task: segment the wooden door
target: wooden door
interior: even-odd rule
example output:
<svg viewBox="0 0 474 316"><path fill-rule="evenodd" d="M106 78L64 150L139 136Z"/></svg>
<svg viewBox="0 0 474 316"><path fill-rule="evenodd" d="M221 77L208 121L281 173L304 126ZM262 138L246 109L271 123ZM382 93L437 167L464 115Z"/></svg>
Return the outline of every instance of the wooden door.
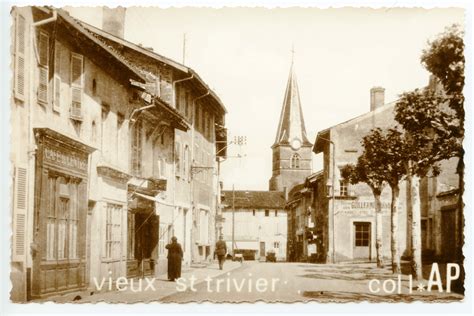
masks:
<svg viewBox="0 0 474 316"><path fill-rule="evenodd" d="M38 230L35 239L36 249L33 260L33 272L32 293L33 297L37 297L82 289L86 286L86 235L87 203L86 181L81 179L52 171L44 170L40 188L38 193L40 200L37 217Z"/></svg>
<svg viewBox="0 0 474 316"><path fill-rule="evenodd" d="M353 225L354 236L353 253L353 259L363 261L370 261L371 257L371 226L370 222L354 222Z"/></svg>

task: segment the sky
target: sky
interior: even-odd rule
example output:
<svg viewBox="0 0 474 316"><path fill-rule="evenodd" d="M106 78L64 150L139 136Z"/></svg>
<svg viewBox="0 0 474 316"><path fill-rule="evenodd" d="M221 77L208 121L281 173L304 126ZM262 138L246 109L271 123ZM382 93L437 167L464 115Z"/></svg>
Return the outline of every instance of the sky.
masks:
<svg viewBox="0 0 474 316"><path fill-rule="evenodd" d="M399 8L371 9L342 8L336 9L298 8L270 9L260 8L174 8L128 7L126 13L124 39L153 48L155 52L183 63L183 34L186 34L185 65L193 68L220 97L227 109L226 122L229 140L238 135L247 136L247 144L243 146L229 145L228 158L223 164L220 177L225 189L248 190L268 190L268 181L271 176L272 160L271 147L275 137L292 58L292 47L294 47L294 62L308 138L314 143L317 132L369 111L371 87L384 86L386 103L395 101L402 92L425 86L428 82L429 73L420 64L421 51L427 47L427 42L453 23L464 24L464 11L460 9L409 9ZM99 28L102 24L101 8L66 8L74 16ZM313 171L322 169L322 157L313 155Z"/></svg>

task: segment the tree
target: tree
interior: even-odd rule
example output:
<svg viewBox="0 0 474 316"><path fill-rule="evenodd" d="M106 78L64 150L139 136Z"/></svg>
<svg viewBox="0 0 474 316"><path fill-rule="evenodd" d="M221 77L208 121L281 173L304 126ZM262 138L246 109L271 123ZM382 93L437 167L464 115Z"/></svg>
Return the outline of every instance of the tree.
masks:
<svg viewBox="0 0 474 316"><path fill-rule="evenodd" d="M464 98L463 91L465 78L464 71L465 64L464 51L464 44L463 40L464 32L460 30L460 26L455 24L447 28L444 33L440 34L434 41L428 42L428 48L423 51L421 58L422 65L440 80L444 90L448 96L449 100L448 104L454 110L459 121L459 128L455 131L459 137L463 137L464 133L464 119L465 115L464 106ZM462 151L462 146L460 146L459 150Z"/></svg>
<svg viewBox="0 0 474 316"><path fill-rule="evenodd" d="M379 128L375 128L363 138L362 143L364 150L363 154L359 158L356 166L350 165L344 167L341 175L352 183L365 182L370 186L373 192L376 203L376 214L378 234L377 239L381 244L382 232L381 219L380 196L384 182L388 183L391 189L391 248L392 272L397 274L401 272L398 239L398 217L399 183L406 171L404 163L405 159L404 154L404 146L401 132L396 129L390 129L385 132ZM380 245L377 249L381 249ZM379 257L377 261L379 264Z"/></svg>
<svg viewBox="0 0 474 316"><path fill-rule="evenodd" d="M446 28L445 32L441 34L433 41L428 43L428 48L423 51L421 58L422 65L430 72L439 79L448 98L448 105L455 113L459 123L453 130L453 137L459 138L458 147L455 149L459 158L457 169L459 177L459 191L458 208L461 212L464 206L462 198L464 190L464 152L462 144L462 140L464 136L464 121L465 117L463 92L465 80L464 69L465 65L464 48L464 43L463 38L464 34L459 25L453 25L450 27ZM460 244L457 250L459 260L462 261L462 252L463 236L462 229L459 229L459 236ZM463 214L462 211L459 217L458 227L463 227Z"/></svg>
<svg viewBox="0 0 474 316"><path fill-rule="evenodd" d="M371 189L374 196L375 203L376 229L376 253L377 267L383 267L382 248L382 220L381 195L384 183L383 171L385 167L381 162L380 152L376 149L381 140L381 134L378 130L374 130L373 133L363 138L362 143L364 150L361 156L358 157L357 164L355 165L350 164L345 166L341 169L341 176L352 184L356 184L360 182L366 183Z"/></svg>
<svg viewBox="0 0 474 316"><path fill-rule="evenodd" d="M412 261L412 272L414 279L422 279L421 242L421 212L419 188L420 177L424 177L430 172L434 175L439 174L439 161L455 156L458 145L457 138L453 136L458 124L455 113L444 105L446 101L445 97L427 88L402 94L395 107L395 120L405 129L404 142L404 152L406 164L406 171L411 200L410 203L412 211L411 233Z"/></svg>
<svg viewBox="0 0 474 316"><path fill-rule="evenodd" d="M379 144L378 149L381 154L385 168L382 174L391 189L391 245L392 271L395 275L401 273L400 257L398 239L398 217L399 213L398 206L400 189L399 184L406 173L405 162L405 146L402 132L396 129L389 129L382 138L382 142Z"/></svg>

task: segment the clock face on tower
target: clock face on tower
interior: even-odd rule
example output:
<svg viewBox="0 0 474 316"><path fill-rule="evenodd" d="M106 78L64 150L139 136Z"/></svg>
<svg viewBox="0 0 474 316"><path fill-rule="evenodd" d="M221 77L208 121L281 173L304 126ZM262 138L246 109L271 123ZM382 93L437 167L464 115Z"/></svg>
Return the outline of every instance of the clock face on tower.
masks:
<svg viewBox="0 0 474 316"><path fill-rule="evenodd" d="M293 150L297 150L300 149L301 145L301 141L297 138L294 138L291 142L291 144L290 144Z"/></svg>

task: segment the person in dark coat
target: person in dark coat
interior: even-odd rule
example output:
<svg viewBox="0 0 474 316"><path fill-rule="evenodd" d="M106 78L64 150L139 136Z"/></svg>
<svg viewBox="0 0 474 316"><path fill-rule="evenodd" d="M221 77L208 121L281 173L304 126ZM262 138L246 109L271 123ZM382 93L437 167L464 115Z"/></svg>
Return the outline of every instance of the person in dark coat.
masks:
<svg viewBox="0 0 474 316"><path fill-rule="evenodd" d="M219 242L218 240L215 247L215 256L217 255L218 260L219 264L219 269L222 270L225 261L225 257L227 253L227 249L225 241L224 242L222 234L219 238Z"/></svg>
<svg viewBox="0 0 474 316"><path fill-rule="evenodd" d="M170 244L166 245L166 249L168 249L168 278L171 282L181 277L181 267L183 255L183 251L181 245L177 241L177 237L173 236Z"/></svg>

